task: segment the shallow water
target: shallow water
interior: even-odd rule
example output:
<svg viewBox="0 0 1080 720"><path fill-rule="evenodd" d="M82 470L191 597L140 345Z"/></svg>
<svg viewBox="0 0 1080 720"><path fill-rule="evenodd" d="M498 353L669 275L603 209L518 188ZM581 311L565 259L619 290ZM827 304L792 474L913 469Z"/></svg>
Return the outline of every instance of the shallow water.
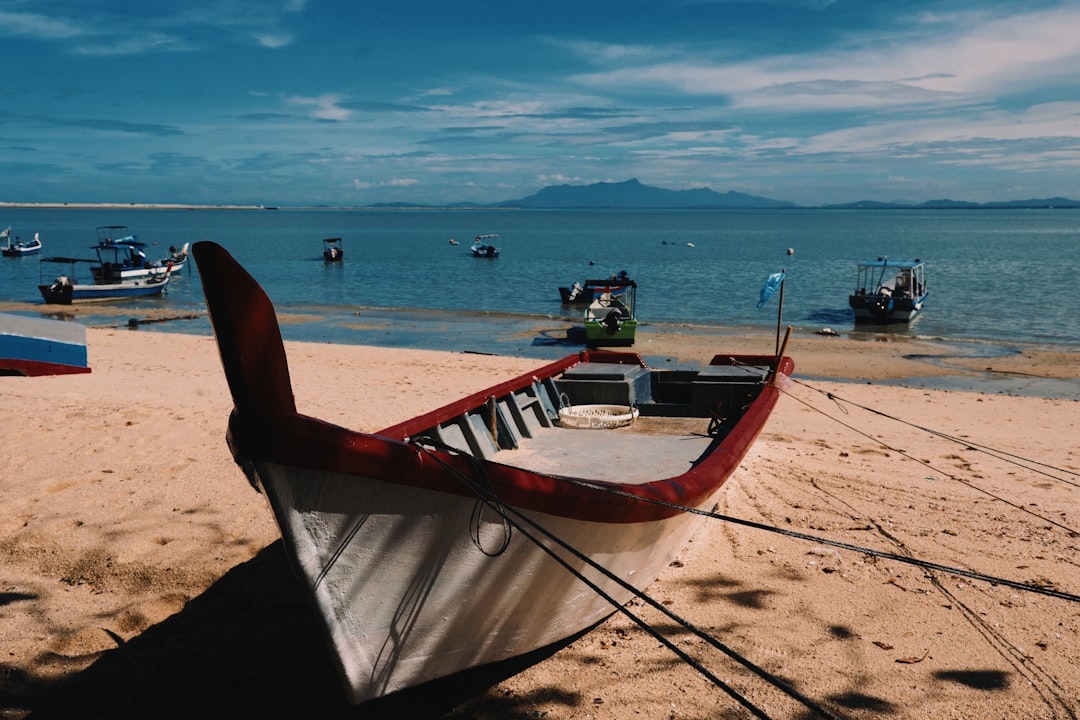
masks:
<svg viewBox="0 0 1080 720"><path fill-rule="evenodd" d="M637 316L645 324L677 325L709 332L774 331L779 322L809 331L828 328L853 336L886 333L960 343L962 353L1007 352L1020 344L1080 348L1080 328L1068 288L1077 274L1076 250L1080 244L1080 212L1064 210L926 211L637 211L147 210L143 209L17 208L5 209L0 224L25 238L39 231L45 247L43 254L91 257L96 226L126 225L150 246L149 258L164 256L169 247L208 238L225 246L267 290L283 319L286 339L556 357L567 352L566 330L580 322L580 310L560 303L557 287L626 270L639 283ZM926 260L930 295L925 309L911 325L855 325L847 304L859 260L883 256ZM162 298L115 303L79 312L78 321L94 325L126 325L130 318L165 320L142 328L204 334L210 333L196 268L192 262ZM38 260L31 258L0 258L0 304L6 311L51 315L59 308L42 304L35 285L53 278L40 276ZM499 232L500 259L473 259L468 249L473 235ZM783 292L758 309L759 292L769 273L787 270ZM323 237L342 237L346 261L329 265L321 259Z"/></svg>

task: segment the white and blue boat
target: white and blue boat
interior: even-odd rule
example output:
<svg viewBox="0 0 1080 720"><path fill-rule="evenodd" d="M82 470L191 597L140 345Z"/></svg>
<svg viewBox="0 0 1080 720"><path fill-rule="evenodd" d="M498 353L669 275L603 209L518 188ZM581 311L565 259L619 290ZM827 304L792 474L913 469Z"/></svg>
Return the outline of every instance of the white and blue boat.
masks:
<svg viewBox="0 0 1080 720"><path fill-rule="evenodd" d="M85 327L77 323L43 318L35 318L0 312L0 375L38 376L81 373L91 372L88 365Z"/></svg>
<svg viewBox="0 0 1080 720"><path fill-rule="evenodd" d="M171 248L169 256L156 260L148 260L146 253L147 245L139 240L126 226L113 225L97 227L97 244L90 248L97 254L98 260L97 265L91 265L90 271L95 283L100 284L124 283L144 279L165 273L170 265L173 273L182 270L187 260L188 243L179 249Z"/></svg>
<svg viewBox="0 0 1080 720"><path fill-rule="evenodd" d="M44 278L47 264L65 264L69 266L68 272L59 274L49 285L42 280L38 287L46 304L57 304L68 305L78 303L102 302L160 295L165 291L171 276L171 265L167 265L164 271L158 274L122 282L81 284L76 279L75 267L81 263L95 264L96 260L65 257L49 257L41 259L42 274Z"/></svg>
<svg viewBox="0 0 1080 720"><path fill-rule="evenodd" d="M470 249L474 257L491 258L499 258L500 250L496 243L499 237L499 234L485 234L476 236Z"/></svg>
<svg viewBox="0 0 1080 720"><path fill-rule="evenodd" d="M858 264L858 278L855 291L849 296L849 304L853 309L856 322L891 323L911 322L922 309L927 296L925 263L918 259L899 261L883 257Z"/></svg>
<svg viewBox="0 0 1080 720"><path fill-rule="evenodd" d="M35 233L32 240L22 241L16 236L13 240L10 227L0 231L0 241L6 241L6 244L0 248L0 253L8 257L16 257L39 253L43 245L40 240L39 233Z"/></svg>

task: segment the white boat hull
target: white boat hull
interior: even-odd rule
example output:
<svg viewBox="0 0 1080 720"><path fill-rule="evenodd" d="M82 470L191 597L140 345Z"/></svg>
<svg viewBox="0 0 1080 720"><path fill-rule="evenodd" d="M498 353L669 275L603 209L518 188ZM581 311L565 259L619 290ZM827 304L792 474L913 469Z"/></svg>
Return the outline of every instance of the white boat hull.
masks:
<svg viewBox="0 0 1080 720"><path fill-rule="evenodd" d="M504 553L492 556L505 540L504 524L490 508L481 513L478 530L473 516L478 500L352 476L300 470L262 462L256 465L256 479L269 501L298 572L315 601L350 701L358 703L473 667L512 658L550 645L595 625L631 599L632 594L562 550L558 554L612 597L615 605L590 588L519 531L513 531ZM639 591L649 586L674 559L703 521L702 516L685 513L650 523L599 523L529 512L529 518ZM477 534L486 553L471 540Z"/></svg>
<svg viewBox="0 0 1080 720"><path fill-rule="evenodd" d="M50 285L39 285L38 287L46 304L65 304L63 305L112 301L161 295L166 289L169 279L169 274L155 278L135 280L125 283L81 285L62 282L59 278Z"/></svg>

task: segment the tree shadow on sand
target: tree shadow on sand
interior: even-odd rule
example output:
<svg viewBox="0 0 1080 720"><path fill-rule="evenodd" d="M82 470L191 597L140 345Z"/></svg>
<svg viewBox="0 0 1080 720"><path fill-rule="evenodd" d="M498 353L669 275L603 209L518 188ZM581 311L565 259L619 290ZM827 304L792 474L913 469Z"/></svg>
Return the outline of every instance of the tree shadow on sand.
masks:
<svg viewBox="0 0 1080 720"><path fill-rule="evenodd" d="M289 567L280 540L261 551L254 559L234 568L180 612L102 656L84 671L53 684L23 680L17 692L0 682L0 707L31 718L201 718L208 720L242 717L281 718L316 717L325 720L340 718L439 718L466 701L482 706L484 693L493 685L546 658L573 640L517 659L463 673L360 706L347 703L315 617ZM501 717L525 717L523 708L512 708L500 697Z"/></svg>

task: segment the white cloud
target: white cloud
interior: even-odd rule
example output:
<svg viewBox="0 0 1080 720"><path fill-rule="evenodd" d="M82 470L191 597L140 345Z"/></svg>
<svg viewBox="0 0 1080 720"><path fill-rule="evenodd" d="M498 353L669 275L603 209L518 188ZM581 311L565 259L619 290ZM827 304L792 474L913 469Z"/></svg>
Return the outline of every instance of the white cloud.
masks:
<svg viewBox="0 0 1080 720"><path fill-rule="evenodd" d="M631 63L634 54L619 46L606 50L594 44L579 43L575 47L603 66L611 54L623 60L616 69L580 74L574 79L593 88L624 91L676 92L691 95L731 96L734 107L788 106L805 109L857 108L930 101L933 97L984 95L1013 90L1020 83L1031 83L1034 77L1043 82L1052 77L1073 79L1080 56L1080 7L1063 7L1039 12L1018 12L1014 17L985 17L980 15L924 16L906 35L854 35L846 48L796 55L780 55L738 62L702 62L700 49L671 50L669 59L656 62ZM645 59L658 54L651 46L638 54ZM675 59L680 54L694 57L688 60Z"/></svg>
<svg viewBox="0 0 1080 720"><path fill-rule="evenodd" d="M1074 146L1073 150L1080 150L1080 103L1052 103L1033 107L1020 114L990 111L967 117L962 123L951 117L870 123L821 133L800 143L794 153L831 153L860 154L880 152L887 148L896 157L897 148L909 147L919 155L926 155L928 148L937 147L936 152L948 151L960 155L977 153L986 161L992 160L995 153L1004 153L1004 145L993 151L987 147L1044 139L1057 139ZM1045 150L1057 157L1072 157L1071 153L1055 145Z"/></svg>
<svg viewBox="0 0 1080 720"><path fill-rule="evenodd" d="M49 17L38 14L0 11L0 36L9 35L32 37L42 39L67 39L84 35L86 30L80 25L67 19Z"/></svg>
<svg viewBox="0 0 1080 720"><path fill-rule="evenodd" d="M287 46L293 43L295 39L293 35L285 32L270 33L262 32L264 33L256 32L253 36L259 45L266 48L275 49Z"/></svg>
<svg viewBox="0 0 1080 720"><path fill-rule="evenodd" d="M342 121L346 120L353 114L347 109L340 107L341 97L333 94L314 97L301 97L297 96L288 98L287 102L292 105L309 108L309 117L319 120Z"/></svg>
<svg viewBox="0 0 1080 720"><path fill-rule="evenodd" d="M355 190L366 190L375 188L392 187L407 187L419 184L420 180L413 178L393 178L388 180L376 182L372 182L355 179L351 182Z"/></svg>

